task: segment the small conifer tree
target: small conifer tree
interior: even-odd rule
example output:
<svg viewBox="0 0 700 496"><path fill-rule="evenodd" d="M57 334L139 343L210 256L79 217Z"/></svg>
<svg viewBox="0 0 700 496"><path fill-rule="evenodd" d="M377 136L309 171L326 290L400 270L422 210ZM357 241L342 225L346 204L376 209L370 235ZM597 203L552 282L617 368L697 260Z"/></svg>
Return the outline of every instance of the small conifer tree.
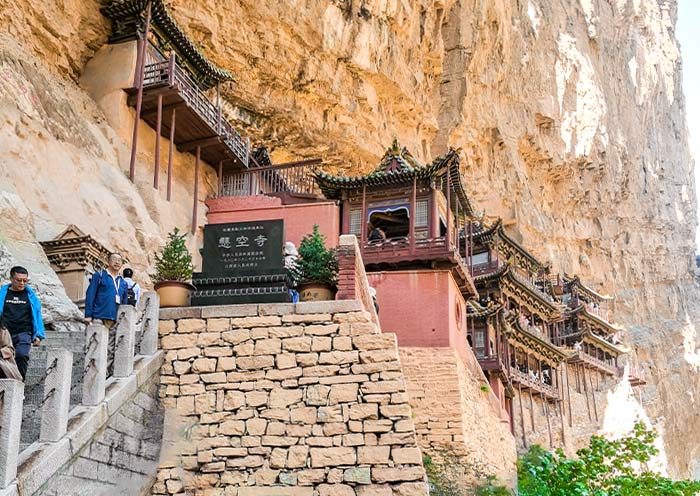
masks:
<svg viewBox="0 0 700 496"><path fill-rule="evenodd" d="M325 243L325 236L319 232L319 226L314 224L312 233L303 237L298 248L299 258L291 270L293 279L298 283L314 282L325 283L335 287L337 282L338 268L338 263L335 250L326 248Z"/></svg>
<svg viewBox="0 0 700 496"><path fill-rule="evenodd" d="M168 242L165 244L160 253L155 255L155 272L151 277L153 282L174 281L179 281L183 282L191 280L193 271L192 257L185 243L186 233L180 234L179 228L175 227L172 232L168 234Z"/></svg>

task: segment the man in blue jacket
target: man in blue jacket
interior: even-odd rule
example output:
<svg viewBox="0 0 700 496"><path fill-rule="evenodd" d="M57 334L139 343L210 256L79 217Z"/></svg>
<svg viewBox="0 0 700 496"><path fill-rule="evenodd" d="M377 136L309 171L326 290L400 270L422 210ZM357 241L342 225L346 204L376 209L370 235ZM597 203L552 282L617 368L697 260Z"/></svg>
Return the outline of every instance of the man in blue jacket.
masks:
<svg viewBox="0 0 700 496"><path fill-rule="evenodd" d="M117 318L118 305L127 303L127 284L119 274L120 269L123 263L121 255L117 253L111 253L109 256L107 269L93 274L88 288L86 293L85 306L85 318L86 322L90 323L95 319L100 319L107 328L111 328L114 324Z"/></svg>
<svg viewBox="0 0 700 496"><path fill-rule="evenodd" d="M22 378L26 378L31 345L37 346L45 338L45 334L40 301L34 292L28 285L29 279L28 272L24 267L16 266L10 269L10 284L5 285L0 288L0 325L5 326L10 332L15 350L15 359Z"/></svg>

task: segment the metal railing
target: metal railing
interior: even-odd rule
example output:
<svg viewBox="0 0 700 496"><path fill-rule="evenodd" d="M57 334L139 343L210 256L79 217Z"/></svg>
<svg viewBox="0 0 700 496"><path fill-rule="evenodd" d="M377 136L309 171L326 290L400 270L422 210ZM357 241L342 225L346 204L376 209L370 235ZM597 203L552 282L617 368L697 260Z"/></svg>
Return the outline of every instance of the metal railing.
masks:
<svg viewBox="0 0 700 496"><path fill-rule="evenodd" d="M220 106L214 105L200 89L195 81L175 62L176 58L172 57L166 61L150 64L145 67L143 85L144 89L155 86L168 85L176 88L188 107L195 111L207 124L221 136L222 140L234 153L241 162L247 167L249 163L250 144L248 140L244 140L240 135L222 115Z"/></svg>
<svg viewBox="0 0 700 496"><path fill-rule="evenodd" d="M537 378L531 377L528 373L520 371L520 370L514 367L510 367L510 375L513 382L522 384L522 385L554 398L558 398L559 394L557 388L551 385L545 383Z"/></svg>
<svg viewBox="0 0 700 496"><path fill-rule="evenodd" d="M281 165L255 168L224 176L220 196L229 197L290 194L321 198L322 193L316 182L312 173L313 167L302 162L291 165Z"/></svg>

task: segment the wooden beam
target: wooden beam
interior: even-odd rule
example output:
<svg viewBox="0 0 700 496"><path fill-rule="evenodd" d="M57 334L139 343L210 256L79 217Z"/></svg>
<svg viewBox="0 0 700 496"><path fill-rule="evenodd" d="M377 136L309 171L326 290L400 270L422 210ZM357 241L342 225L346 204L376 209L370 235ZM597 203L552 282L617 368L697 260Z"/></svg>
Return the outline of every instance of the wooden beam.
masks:
<svg viewBox="0 0 700 496"><path fill-rule="evenodd" d="M566 395L568 404L569 422L570 427L573 427L572 413L570 393L570 385L569 374L568 370L569 370L568 364L564 363L566 379Z"/></svg>
<svg viewBox="0 0 700 496"><path fill-rule="evenodd" d="M194 235L196 231L197 224L198 202L199 171L200 163L200 158L201 148L197 146L196 151L196 155L194 177L194 192L193 205L192 220L191 233Z"/></svg>
<svg viewBox="0 0 700 496"><path fill-rule="evenodd" d="M585 372L585 368L582 366L580 366L581 368L582 379L584 392L586 401L587 413L588 413L589 421L592 421L592 419L589 402L588 395L588 388L586 382Z"/></svg>
<svg viewBox="0 0 700 496"><path fill-rule="evenodd" d="M169 151L167 173L167 201L171 201L172 185L172 168L173 152L175 132L176 122L176 108L173 108L171 116L170 136L169 145Z"/></svg>
<svg viewBox="0 0 700 496"><path fill-rule="evenodd" d="M177 109L181 107L185 106L185 102L179 102L166 105L162 105L162 112L165 113L169 111ZM149 115L157 114L159 108L155 107L157 108L142 111L142 117L151 116ZM156 95L156 99L162 99L163 95L164 94L160 93Z"/></svg>
<svg viewBox="0 0 700 496"><path fill-rule="evenodd" d="M522 394L522 388L521 383L518 383L518 393L520 409L521 427L523 442L524 447L527 448L527 441L525 428L524 413Z"/></svg>
<svg viewBox="0 0 700 496"><path fill-rule="evenodd" d="M593 403L595 418L597 422L598 420L597 406L596 404L595 391L593 388L591 373L588 374L589 378L589 382L591 391L592 403Z"/></svg>
<svg viewBox="0 0 700 496"><path fill-rule="evenodd" d="M206 138L194 140L186 142L181 143L177 145L179 150L186 152L193 150L197 148L206 148L218 144L222 142L222 138L218 135L214 135Z"/></svg>
<svg viewBox="0 0 700 496"><path fill-rule="evenodd" d="M549 410L548 402L546 398L542 397L545 409L545 413L547 422L548 433L549 437L550 448L554 447L552 431Z"/></svg>
<svg viewBox="0 0 700 496"><path fill-rule="evenodd" d="M148 39L150 31L151 15L151 3L149 0L147 7L146 22L146 26L142 44L141 43L140 65L137 69L138 77L138 87L135 116L132 137L132 145L129 170L129 177L132 183L135 179L135 167L138 139L138 130L141 117L141 109L143 97L143 85L145 74L145 66L146 50L148 43Z"/></svg>
<svg viewBox="0 0 700 496"><path fill-rule="evenodd" d="M160 140L162 128L162 112L163 102L162 95L159 95L157 102L157 119L156 126L154 167L154 173L153 186L157 191L159 188L159 180L160 158Z"/></svg>

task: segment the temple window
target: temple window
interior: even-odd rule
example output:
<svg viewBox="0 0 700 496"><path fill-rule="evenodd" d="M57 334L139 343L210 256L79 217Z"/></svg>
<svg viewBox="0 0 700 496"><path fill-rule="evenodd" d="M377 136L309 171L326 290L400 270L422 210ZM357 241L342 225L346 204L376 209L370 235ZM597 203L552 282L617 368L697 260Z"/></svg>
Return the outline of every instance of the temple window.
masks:
<svg viewBox="0 0 700 496"><path fill-rule="evenodd" d="M409 222L409 209L407 205L392 205L390 206L379 206L368 210L368 229L377 228L381 229L384 233L387 239L407 237L410 229Z"/></svg>

